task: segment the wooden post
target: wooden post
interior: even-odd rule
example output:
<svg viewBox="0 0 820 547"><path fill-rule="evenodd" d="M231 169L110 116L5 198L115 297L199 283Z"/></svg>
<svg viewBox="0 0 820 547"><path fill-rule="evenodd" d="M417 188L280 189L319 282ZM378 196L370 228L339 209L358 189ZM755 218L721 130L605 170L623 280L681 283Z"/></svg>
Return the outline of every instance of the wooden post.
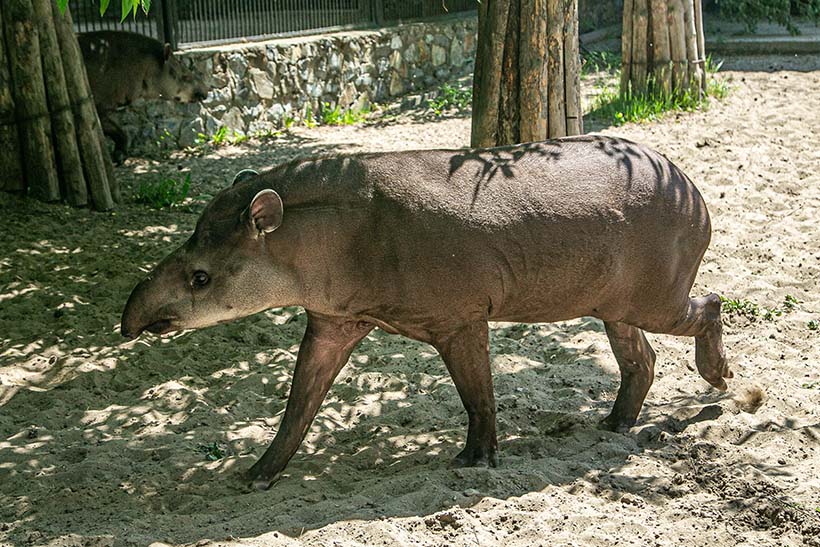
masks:
<svg viewBox="0 0 820 547"><path fill-rule="evenodd" d="M72 206L85 206L88 200L85 180L77 144L73 115L67 90L52 13L51 0L32 0L37 22L45 86L52 121L53 139L61 175L62 193Z"/></svg>
<svg viewBox="0 0 820 547"><path fill-rule="evenodd" d="M566 135L579 135L583 133L583 115L581 106L580 79L580 54L578 8L577 0L564 0L564 62L566 114Z"/></svg>
<svg viewBox="0 0 820 547"><path fill-rule="evenodd" d="M500 80L505 49L498 46L505 43L510 2L494 0L485 0L479 6L478 39L476 49L476 59L473 88L473 108L471 138L471 147L491 147L497 144L499 112L501 91Z"/></svg>
<svg viewBox="0 0 820 547"><path fill-rule="evenodd" d="M670 43L673 77L673 85L675 89L683 89L687 88L689 84L688 77L688 64L686 56L686 43L683 7L683 0L669 0L668 8Z"/></svg>
<svg viewBox="0 0 820 547"><path fill-rule="evenodd" d="M73 31L70 15L67 10L64 16L59 13L56 3L52 2L52 10L54 15L55 27L61 52L67 89L71 102L74 106L80 152L86 174L92 202L96 210L107 210L113 208L114 204L111 187L114 180L109 174L111 163L102 140L102 132L96 109L90 95L90 90L79 46Z"/></svg>
<svg viewBox="0 0 820 547"><path fill-rule="evenodd" d="M648 43L648 15L647 4L648 0L633 0L632 57L632 76L631 81L632 87L632 91L636 93L644 93L647 89Z"/></svg>
<svg viewBox="0 0 820 547"><path fill-rule="evenodd" d="M661 90L666 94L670 93L672 89L672 80L670 62L670 49L667 10L667 0L650 0L651 6L652 55L651 71L655 84L660 86Z"/></svg>
<svg viewBox="0 0 820 547"><path fill-rule="evenodd" d="M472 131L471 144L475 147L487 147L556 138L580 133L582 129L579 76L580 67L576 0L484 0L479 5L479 31L474 79Z"/></svg>
<svg viewBox="0 0 820 547"><path fill-rule="evenodd" d="M702 85L702 93L705 95L707 87L706 62L705 39L703 27L702 8L702 0L694 0L695 16L696 28L698 47L698 59L701 64L703 72L703 76L701 81Z"/></svg>
<svg viewBox="0 0 820 547"><path fill-rule="evenodd" d="M4 0L4 28L7 54L11 73L12 88L17 115L17 123L20 128L22 159L28 191L33 195L45 201L57 201L61 197L59 181L56 170L51 140L51 127L41 64L38 35L33 23L34 15L31 0Z"/></svg>
<svg viewBox="0 0 820 547"><path fill-rule="evenodd" d="M0 10L0 174L0 190L12 192L22 192L26 190L24 175L21 162L20 147L13 94L11 77L8 68L8 61L5 49L5 43L3 39L3 17L2 10Z"/></svg>
<svg viewBox="0 0 820 547"><path fill-rule="evenodd" d="M520 17L520 33L521 47L516 49L519 57L518 70L520 79L519 102L519 136L503 139L508 142L529 142L543 139L543 136L548 134L548 111L546 107L548 103L548 79L545 80L543 62L547 40L546 15L546 4L544 0L521 0L521 12L530 16Z"/></svg>
<svg viewBox="0 0 820 547"><path fill-rule="evenodd" d="M622 53L621 78L620 89L623 94L629 89L632 76L633 29L632 22L633 18L634 4L633 0L624 0L622 23Z"/></svg>
<svg viewBox="0 0 820 547"><path fill-rule="evenodd" d="M698 54L698 41L694 3L696 0L683 0L684 8L685 36L687 59L687 67L690 85L692 90L700 94L703 76L702 62Z"/></svg>

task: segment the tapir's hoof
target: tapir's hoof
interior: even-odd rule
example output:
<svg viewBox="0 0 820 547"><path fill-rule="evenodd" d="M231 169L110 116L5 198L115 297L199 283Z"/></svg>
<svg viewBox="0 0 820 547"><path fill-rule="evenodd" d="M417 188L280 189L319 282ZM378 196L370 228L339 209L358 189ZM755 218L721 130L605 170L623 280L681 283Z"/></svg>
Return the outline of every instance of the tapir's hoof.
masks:
<svg viewBox="0 0 820 547"><path fill-rule="evenodd" d="M470 467L497 467L499 462L496 448L472 447L474 448L466 448L457 455L451 463L451 468Z"/></svg>
<svg viewBox="0 0 820 547"><path fill-rule="evenodd" d="M612 413L598 423L598 428L604 430L623 434L628 433L631 428L635 425L637 420L634 418L626 418Z"/></svg>
<svg viewBox="0 0 820 547"><path fill-rule="evenodd" d="M259 469L255 465L246 471L243 475L243 479L247 482L249 482L254 489L261 491L265 491L271 488L281 477L281 473L268 474Z"/></svg>

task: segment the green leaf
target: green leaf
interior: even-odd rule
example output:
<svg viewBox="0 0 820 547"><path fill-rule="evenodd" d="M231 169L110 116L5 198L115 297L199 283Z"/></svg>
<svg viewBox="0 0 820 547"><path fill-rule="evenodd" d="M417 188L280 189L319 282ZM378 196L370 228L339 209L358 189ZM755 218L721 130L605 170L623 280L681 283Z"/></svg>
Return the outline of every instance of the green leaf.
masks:
<svg viewBox="0 0 820 547"><path fill-rule="evenodd" d="M100 10L99 10L101 17L105 13L110 3L110 0L101 0L100 5Z"/></svg>
<svg viewBox="0 0 820 547"><path fill-rule="evenodd" d="M132 0L122 0L121 5L121 23L124 22L127 17L130 10Z"/></svg>
<svg viewBox="0 0 820 547"><path fill-rule="evenodd" d="M142 0L141 3L143 12L147 15L150 9L151 5L151 0Z"/></svg>
<svg viewBox="0 0 820 547"><path fill-rule="evenodd" d="M65 14L65 12L68 2L68 0L57 0L57 3L58 7L62 14Z"/></svg>

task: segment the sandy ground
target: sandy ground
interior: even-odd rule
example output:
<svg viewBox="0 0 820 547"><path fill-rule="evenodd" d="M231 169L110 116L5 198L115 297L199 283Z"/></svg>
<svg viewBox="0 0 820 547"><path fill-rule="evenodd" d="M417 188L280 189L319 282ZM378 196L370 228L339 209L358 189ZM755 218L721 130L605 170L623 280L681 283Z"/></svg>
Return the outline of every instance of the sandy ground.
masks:
<svg viewBox="0 0 820 547"><path fill-rule="evenodd" d="M658 354L657 377L637 426L628 435L601 431L594 424L608 412L618 385L617 367L599 322L586 318L560 324L496 325L491 338L502 462L498 469L450 469L447 464L464 440L466 415L440 360L429 346L376 331L361 344L329 395L307 439L282 478L269 492L248 491L237 478L272 439L283 410L305 317L298 309L276 310L208 330L124 343L118 334L119 315L129 291L149 267L187 237L205 200L245 167L261 168L292 156L331 151L456 147L468 143L469 119L460 116L422 123L407 115L368 127L304 129L278 141L224 148L203 157L131 161L118 171L126 187L144 178L191 171L195 197L186 207L158 212L130 202L114 213L100 214L0 195L0 545L90 546L167 544L226 545L370 545L731 546L820 545L820 332L807 327L820 311L820 57L736 59L726 65L733 92L706 112L672 115L657 123L608 129L603 132L645 142L665 153L697 182L710 208L715 233L695 288L777 309L789 294L800 300L795 309L769 319L726 315L725 342L736 376L726 394L714 391L693 370L693 340L649 336ZM224 457L212 462L205 456L218 450Z"/></svg>

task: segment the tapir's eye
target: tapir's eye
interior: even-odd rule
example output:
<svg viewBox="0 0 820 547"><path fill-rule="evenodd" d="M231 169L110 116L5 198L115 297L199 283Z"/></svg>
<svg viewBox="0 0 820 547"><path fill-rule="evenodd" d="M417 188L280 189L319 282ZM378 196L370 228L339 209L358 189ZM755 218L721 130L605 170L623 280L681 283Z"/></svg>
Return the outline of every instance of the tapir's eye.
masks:
<svg viewBox="0 0 820 547"><path fill-rule="evenodd" d="M191 284L193 288L201 288L208 284L210 279L207 273L203 271L196 271L193 275L191 280Z"/></svg>

